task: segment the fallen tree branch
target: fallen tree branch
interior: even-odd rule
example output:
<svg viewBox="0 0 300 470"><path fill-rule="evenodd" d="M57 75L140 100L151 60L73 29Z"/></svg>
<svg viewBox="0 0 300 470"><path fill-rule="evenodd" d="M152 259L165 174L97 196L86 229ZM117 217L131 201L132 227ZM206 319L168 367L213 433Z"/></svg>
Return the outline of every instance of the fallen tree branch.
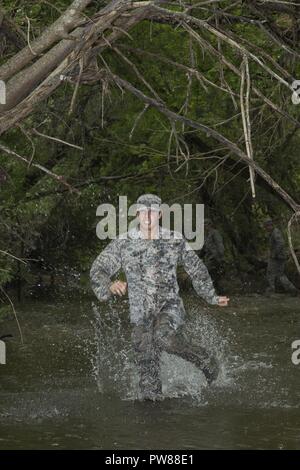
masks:
<svg viewBox="0 0 300 470"><path fill-rule="evenodd" d="M292 240L291 231L292 224L299 219L300 221L300 211L296 212L296 214L295 212L289 220L287 228L288 238L289 247L295 264L299 274L300 274L300 265L295 252Z"/></svg>
<svg viewBox="0 0 300 470"><path fill-rule="evenodd" d="M181 116L167 108L164 104L154 99L149 97L130 83L116 75L112 76L113 81L123 88L131 93L144 102L157 109L168 118L176 122L176 121L184 123L188 126L206 133L206 135L214 138L219 142L223 144L238 157L245 162L269 184L287 203L294 212L298 212L300 209L300 205L275 181L253 160L249 159L247 155L234 143L218 132L214 129L186 117Z"/></svg>
<svg viewBox="0 0 300 470"><path fill-rule="evenodd" d="M65 35L77 25L82 18L80 14L92 0L74 0L67 10L65 11L57 21L44 31L45 32L28 46L24 48L0 67L0 78L5 82L31 62L35 55L39 55L52 46L56 42L61 39L61 34Z"/></svg>
<svg viewBox="0 0 300 470"><path fill-rule="evenodd" d="M155 53L150 52L143 49L130 47L130 46L121 44L117 46L124 49L141 56L145 56L153 59L154 60L158 60L174 67L197 78L204 89L207 93L207 89L203 82L204 82L213 87L221 91L226 93L230 93L228 89L218 85L212 81L208 79L198 70L192 67L190 67L172 60ZM239 96L236 93L235 96Z"/></svg>
<svg viewBox="0 0 300 470"><path fill-rule="evenodd" d="M13 303L9 296L4 289L0 286L0 289L9 302L11 306L18 328L20 335L21 343L24 344L23 336L21 328L16 311Z"/></svg>
<svg viewBox="0 0 300 470"><path fill-rule="evenodd" d="M215 36L231 46L240 52L242 56L246 56L255 62L272 77L290 90L291 90L291 85L283 78L279 74L275 72L260 59L260 58L233 39L204 20L196 18L181 12L176 12L165 9L154 4L151 8L150 16L152 20L165 21L172 23L179 24L187 24L192 30L191 25L207 30Z"/></svg>
<svg viewBox="0 0 300 470"><path fill-rule="evenodd" d="M82 151L84 150L83 147L70 143L58 138L50 136L40 132L35 129L32 129L32 133L41 137L54 141L61 143L65 145Z"/></svg>
<svg viewBox="0 0 300 470"><path fill-rule="evenodd" d="M36 168L42 171L48 175L49 176L53 178L61 184L62 184L67 187L69 191L74 192L80 194L80 193L77 189L72 187L65 179L64 176L58 175L39 164L35 163L31 163L31 166ZM26 158L18 154L17 153L1 144L0 145L0 150L1 150L7 154L12 156L24 162L28 165L30 164L30 161Z"/></svg>
<svg viewBox="0 0 300 470"><path fill-rule="evenodd" d="M246 56L245 56L242 63L242 71L240 91L240 99L241 111L245 141L247 153L249 159L253 159L253 150L251 138L251 127L249 111L250 82L250 77L249 73L248 60ZM253 168L249 165L249 170L251 190L253 199L255 198L255 187L254 182L255 176ZM246 97L244 93L245 77L247 84Z"/></svg>
<svg viewBox="0 0 300 470"><path fill-rule="evenodd" d="M77 48L68 41L62 41L50 51L50 63L47 62L47 54L33 64L33 70L29 69L26 73L26 87L24 84L24 77L18 75L8 87L11 94L12 99L17 102L23 95L23 101L1 114L0 115L0 135L5 132L27 116L33 111L37 104L52 94L59 86L62 82L63 78L74 68L80 59L86 52L86 48L90 49L94 46L91 56L95 55L106 48L124 34L123 29L129 29L146 17L147 6L138 7L139 3L136 5L129 3L123 3L122 0L116 0L109 5L111 9L105 8L98 13L98 21L93 23L93 30L92 39L86 44L84 38ZM119 18L122 28L114 29L112 33L107 37L99 39L97 35L101 36L106 29L112 28L112 22L117 18ZM134 14L124 15L121 19L121 13L130 7L134 10ZM78 28L73 34L77 34L79 38L83 33L82 28ZM13 101L4 105L0 105L0 109L9 108ZM45 73L44 64L48 71L52 69L52 73ZM113 9L113 4L118 5L120 10ZM32 92L24 97L30 88L32 88ZM34 79L30 74L35 71ZM42 77L46 75L45 79L41 82ZM54 64L58 66L53 70ZM14 83L18 85L15 90ZM86 33L91 35L91 30ZM51 52L55 52L53 57Z"/></svg>
<svg viewBox="0 0 300 470"><path fill-rule="evenodd" d="M27 263L22 259L17 257L6 251L4 251L0 249L0 253L5 254L3 255L8 256L25 264L26 265Z"/></svg>
<svg viewBox="0 0 300 470"><path fill-rule="evenodd" d="M200 44L204 45L208 51L214 55L239 77L241 78L241 73L239 69L230 61L217 50L207 41L203 38L195 31L187 25L183 26L198 40ZM264 101L264 103L268 105L272 109L280 114L292 122L298 127L300 127L300 122L292 116L286 112L274 103L259 90L253 85L252 89L255 94Z"/></svg>

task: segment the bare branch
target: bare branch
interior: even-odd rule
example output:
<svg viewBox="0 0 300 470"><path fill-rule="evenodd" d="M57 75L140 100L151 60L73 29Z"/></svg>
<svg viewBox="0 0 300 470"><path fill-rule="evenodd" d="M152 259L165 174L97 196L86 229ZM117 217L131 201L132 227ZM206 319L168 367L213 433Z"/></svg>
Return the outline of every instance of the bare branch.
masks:
<svg viewBox="0 0 300 470"><path fill-rule="evenodd" d="M181 12L170 11L156 5L154 5L151 10L151 17L154 21L156 19L161 20L163 19L171 23L181 24L183 23L189 26L190 30L193 31L191 25L197 26L202 29L205 29L211 33L216 37L233 47L240 52L242 56L246 56L254 61L259 64L261 68L265 70L270 76L274 78L290 90L291 88L290 84L283 78L267 66L261 59L234 40L221 31L216 28L204 20L200 19L194 17Z"/></svg>
<svg viewBox="0 0 300 470"><path fill-rule="evenodd" d="M297 268L299 275L300 273L300 265L295 252L293 245L291 233L291 229L293 222L297 222L298 218L300 221L300 211L293 214L288 223L288 225L287 229L289 246L294 262Z"/></svg>
<svg viewBox="0 0 300 470"><path fill-rule="evenodd" d="M63 176L59 175L56 174L41 165L36 163L33 163L30 165L42 171L53 178L57 181L65 186L72 192L80 193L77 189L72 187L69 183L66 182ZM25 162L28 166L31 162L24 157L20 155L1 144L0 145L0 150L1 150L7 154L12 156L24 162Z"/></svg>
<svg viewBox="0 0 300 470"><path fill-rule="evenodd" d="M74 0L70 6L56 22L48 28L46 30L42 35L26 47L0 67L0 78L5 81L21 70L33 59L35 55L39 55L50 47L61 38L61 33L66 34L77 25L81 19L80 12L93 0Z"/></svg>
<svg viewBox="0 0 300 470"><path fill-rule="evenodd" d="M17 257L6 251L4 251L0 249L0 253L4 254L6 256L10 257L23 263L26 265L27 264L26 261L25 261L22 259Z"/></svg>
<svg viewBox="0 0 300 470"><path fill-rule="evenodd" d="M196 69L177 62L155 53L150 52L143 49L135 48L125 45L120 45L117 47L126 49L132 52L142 56L147 56L154 59L154 60L158 60L165 63L175 67L181 70L186 73L191 75L198 79L201 84L206 92L208 91L204 83L205 83L221 91L226 93L230 93L229 90L218 85L214 82L206 78L200 71ZM236 93L235 96L239 96Z"/></svg>
<svg viewBox="0 0 300 470"><path fill-rule="evenodd" d="M250 79L248 61L247 57L244 57L242 64L242 71L240 91L240 99L242 119L247 153L249 159L253 159L253 151L251 137L251 126L249 112L249 107L250 85ZM254 181L255 175L253 169L249 166L250 181L252 194L252 197L255 198L255 188ZM246 97L244 94L245 74L246 76L247 86Z"/></svg>
<svg viewBox="0 0 300 470"><path fill-rule="evenodd" d="M294 212L298 212L300 210L300 206L284 189L280 187L278 183L271 178L255 161L248 158L248 157L237 145L215 130L203 124L183 116L181 116L170 110L162 103L154 99L149 97L125 80L113 74L113 80L125 89L136 96L144 102L159 110L159 111L170 119L174 121L184 122L186 125L203 132L208 136L215 138L218 141L223 144L238 157L245 162L268 183L268 185L282 197Z"/></svg>
<svg viewBox="0 0 300 470"><path fill-rule="evenodd" d="M23 336L19 321L17 315L14 305L11 299L4 289L0 286L0 289L9 302L13 311L20 335L22 345L24 343L23 338Z"/></svg>
<svg viewBox="0 0 300 470"><path fill-rule="evenodd" d="M70 147L83 151L83 147L76 145L58 138L50 136L40 132L35 129L32 129L32 133L33 133L41 137L58 142Z"/></svg>
<svg viewBox="0 0 300 470"><path fill-rule="evenodd" d="M195 31L187 25L183 26L198 40L200 44L205 45L206 49L218 58L218 59L226 64L228 68L234 72L237 76L241 77L241 73L239 69L230 61L226 57L220 53L207 41L202 37ZM300 128L300 122L292 116L287 113L282 109L274 103L259 90L253 86L252 89L255 94L260 98L269 106L274 110L292 122Z"/></svg>

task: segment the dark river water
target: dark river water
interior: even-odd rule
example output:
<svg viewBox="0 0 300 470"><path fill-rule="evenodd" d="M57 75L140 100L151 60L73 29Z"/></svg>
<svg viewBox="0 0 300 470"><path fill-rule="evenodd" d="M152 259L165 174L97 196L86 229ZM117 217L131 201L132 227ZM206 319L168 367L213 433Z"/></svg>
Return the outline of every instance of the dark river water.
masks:
<svg viewBox="0 0 300 470"><path fill-rule="evenodd" d="M217 355L221 364L221 376L215 384L208 388L201 372L181 359L163 353L161 360L161 374L165 399L155 403L137 401L137 375L133 364L128 317L128 306L126 300L104 305L90 299L76 298L72 301L44 302L37 301L24 304L17 309L24 336L24 345L20 345L14 320L1 320L0 334L13 333L14 337L7 341L7 363L0 366L0 449L230 449L300 449L300 366L292 364L292 342L300 338L300 300L278 294L270 298L259 296L234 297L229 308L208 307L192 294L186 294L184 300L188 316L187 331L192 339L207 347Z"/></svg>

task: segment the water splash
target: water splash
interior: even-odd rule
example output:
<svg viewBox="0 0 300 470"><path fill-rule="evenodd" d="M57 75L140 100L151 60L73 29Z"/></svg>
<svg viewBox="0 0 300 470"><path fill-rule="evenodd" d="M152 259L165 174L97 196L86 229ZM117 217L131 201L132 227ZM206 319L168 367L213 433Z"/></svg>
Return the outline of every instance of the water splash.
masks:
<svg viewBox="0 0 300 470"><path fill-rule="evenodd" d="M92 307L95 319L91 322L94 328L94 354L91 358L93 370L93 374L100 392L104 392L104 387L110 389L118 390L121 395L126 395L131 388L131 378L133 369L132 364L132 357L131 345L126 327L120 318L126 315L126 308L120 308L116 309L114 303L110 304L104 308L93 303Z"/></svg>
<svg viewBox="0 0 300 470"><path fill-rule="evenodd" d="M101 304L92 306L94 316L93 325L95 334L94 341L94 354L91 359L93 366L93 374L100 392L108 391L120 394L124 400L133 400L139 398L138 375L134 362L134 356L131 345L130 328L126 320L128 313L128 307L127 302L122 302L122 306L113 302L103 308ZM167 398L176 398L186 396L194 398L203 405L207 402L203 395L203 391L208 388L206 380L202 372L192 364L176 356L163 352L161 356L161 367L160 372L163 396ZM228 340L222 336L218 330L217 324L212 316L203 312L199 315L194 306L189 312L191 317L186 327L186 331L191 341L207 349L209 353L217 357L220 367L219 377L212 388L232 385L232 379L228 373L229 367L227 359L229 353Z"/></svg>
<svg viewBox="0 0 300 470"><path fill-rule="evenodd" d="M198 307L193 306L189 308L190 319L186 325L186 330L190 340L207 350L209 354L217 358L219 365L219 375L215 383L215 386L222 387L232 386L234 381L231 375L231 363L230 358L232 354L230 349L230 345L233 341L233 340L230 330L225 333L221 330L219 321L212 315L211 311L207 311L207 308L203 308L200 313Z"/></svg>

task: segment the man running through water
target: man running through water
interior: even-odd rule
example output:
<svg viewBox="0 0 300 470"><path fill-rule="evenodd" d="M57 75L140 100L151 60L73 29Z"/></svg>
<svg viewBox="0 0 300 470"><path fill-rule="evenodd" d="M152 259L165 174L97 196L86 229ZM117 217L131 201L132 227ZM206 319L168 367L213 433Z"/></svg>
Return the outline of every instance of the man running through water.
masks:
<svg viewBox="0 0 300 470"><path fill-rule="evenodd" d="M276 289L276 281L280 284L284 291L289 293L295 296L299 295L299 291L286 276L285 271L285 266L287 258L284 239L282 234L278 228L274 224L272 219L268 218L264 223L265 228L269 234L269 256L267 270L267 278L269 286L266 290L266 294L275 293Z"/></svg>
<svg viewBox="0 0 300 470"><path fill-rule="evenodd" d="M227 306L229 299L225 296L217 296L212 281L204 264L180 234L159 226L161 200L157 195L147 194L139 197L137 201L137 214L139 225L125 234L112 241L95 260L90 271L92 289L100 301L106 301L113 295L124 296L128 290L130 308L130 320L133 325L132 340L136 362L140 376L140 390L143 399L155 400L161 396L160 365L160 358L162 351L179 356L197 366L204 374L209 384L218 377L218 365L216 359L208 354L205 349L192 345L182 332L185 319L185 312L177 281L177 265L182 264L192 281L194 288L198 295L212 305ZM125 271L127 282L117 280L112 282L110 278L121 269Z"/></svg>

